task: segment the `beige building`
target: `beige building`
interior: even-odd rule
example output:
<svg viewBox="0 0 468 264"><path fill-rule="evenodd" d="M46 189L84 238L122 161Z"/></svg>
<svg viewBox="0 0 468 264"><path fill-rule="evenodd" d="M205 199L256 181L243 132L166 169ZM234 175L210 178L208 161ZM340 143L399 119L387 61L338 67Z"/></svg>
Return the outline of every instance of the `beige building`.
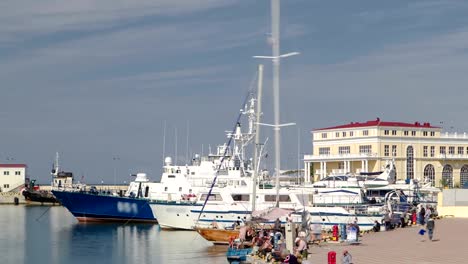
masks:
<svg viewBox="0 0 468 264"><path fill-rule="evenodd" d="M460 134L443 132L441 127L433 126L429 123L421 123L385 122L378 119L362 123L354 122L343 125L313 130L313 155L304 155L305 169L305 182L310 183L331 174L370 172L380 171L387 160L393 159L396 165L397 179L417 179L421 181L431 181L433 186L440 187L444 186L453 187L459 187L468 184L468 137L466 133Z"/></svg>
<svg viewBox="0 0 468 264"><path fill-rule="evenodd" d="M27 166L24 164L0 164L0 192L8 192L20 188L24 187L25 182L26 178L26 170Z"/></svg>

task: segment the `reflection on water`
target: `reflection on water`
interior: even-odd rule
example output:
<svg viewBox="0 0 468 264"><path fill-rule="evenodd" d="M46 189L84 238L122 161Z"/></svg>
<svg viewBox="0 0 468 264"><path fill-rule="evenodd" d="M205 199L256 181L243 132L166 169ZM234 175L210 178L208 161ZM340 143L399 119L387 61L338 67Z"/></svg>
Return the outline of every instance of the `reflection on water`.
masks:
<svg viewBox="0 0 468 264"><path fill-rule="evenodd" d="M149 224L79 224L64 207L26 206L9 206L0 206L0 255L3 263L72 263L82 264L99 263L106 264L137 263L227 263L225 256L226 247L213 245L202 238L195 232L179 231L161 231L157 225Z"/></svg>

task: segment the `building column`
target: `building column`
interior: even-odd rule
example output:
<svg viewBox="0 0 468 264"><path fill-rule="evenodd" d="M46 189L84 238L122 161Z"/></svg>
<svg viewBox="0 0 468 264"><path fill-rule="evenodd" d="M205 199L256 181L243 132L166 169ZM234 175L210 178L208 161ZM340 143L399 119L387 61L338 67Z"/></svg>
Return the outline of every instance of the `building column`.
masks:
<svg viewBox="0 0 468 264"><path fill-rule="evenodd" d="M364 172L365 168L365 161L363 160L361 160L361 172Z"/></svg>
<svg viewBox="0 0 468 264"><path fill-rule="evenodd" d="M304 183L309 183L310 178L310 174L309 172L310 168L309 165L310 167L310 162L305 161L304 164Z"/></svg>
<svg viewBox="0 0 468 264"><path fill-rule="evenodd" d="M323 178L327 176L327 162L324 162L324 177Z"/></svg>
<svg viewBox="0 0 468 264"><path fill-rule="evenodd" d="M319 176L320 174L320 179L324 178L323 177L323 169L324 165L322 160L320 163L320 172Z"/></svg>

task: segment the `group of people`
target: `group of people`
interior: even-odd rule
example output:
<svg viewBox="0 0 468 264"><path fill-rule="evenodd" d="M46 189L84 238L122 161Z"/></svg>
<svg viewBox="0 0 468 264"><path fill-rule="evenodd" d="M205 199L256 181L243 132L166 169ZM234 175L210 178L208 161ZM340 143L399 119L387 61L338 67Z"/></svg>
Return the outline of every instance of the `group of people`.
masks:
<svg viewBox="0 0 468 264"><path fill-rule="evenodd" d="M393 229L397 227L403 228L408 226L417 225L424 226L426 222L427 222L431 215L434 216L437 214L436 209L428 205L425 206L419 203L418 205L405 211L396 218L394 215L389 212L385 213L383 218L381 222L376 221L374 222L373 231L378 233L381 229L382 224L385 228L385 230L389 230Z"/></svg>

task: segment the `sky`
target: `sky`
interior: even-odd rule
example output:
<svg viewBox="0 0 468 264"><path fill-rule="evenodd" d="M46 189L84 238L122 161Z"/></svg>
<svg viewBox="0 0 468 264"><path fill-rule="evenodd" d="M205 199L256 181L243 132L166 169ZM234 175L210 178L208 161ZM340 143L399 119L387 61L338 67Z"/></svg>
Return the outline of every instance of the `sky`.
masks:
<svg viewBox="0 0 468 264"><path fill-rule="evenodd" d="M273 123L271 61L254 59L253 55L272 55L268 40L270 31L270 0L139 0L62 1L4 0L0 3L0 163L27 163L29 177L43 183L51 181L50 171L56 152L60 153L61 169L75 173L75 178L90 183L123 183L131 180L130 173L145 172L154 180L160 179L164 156L170 156L183 165L194 153L207 154L209 148L227 142L225 132L233 127L246 93L254 81L257 65L264 63L263 122ZM295 122L296 126L283 128L281 134L281 168L293 169L303 165L299 157L312 152L311 131L318 128L377 119L404 122L429 122L451 132L467 132L466 106L468 75L468 1L449 0L391 1L357 0L353 1L281 0L281 53L297 51L302 54L282 60L280 92L281 123ZM273 132L264 127L261 138L269 138L266 151L273 153Z"/></svg>

